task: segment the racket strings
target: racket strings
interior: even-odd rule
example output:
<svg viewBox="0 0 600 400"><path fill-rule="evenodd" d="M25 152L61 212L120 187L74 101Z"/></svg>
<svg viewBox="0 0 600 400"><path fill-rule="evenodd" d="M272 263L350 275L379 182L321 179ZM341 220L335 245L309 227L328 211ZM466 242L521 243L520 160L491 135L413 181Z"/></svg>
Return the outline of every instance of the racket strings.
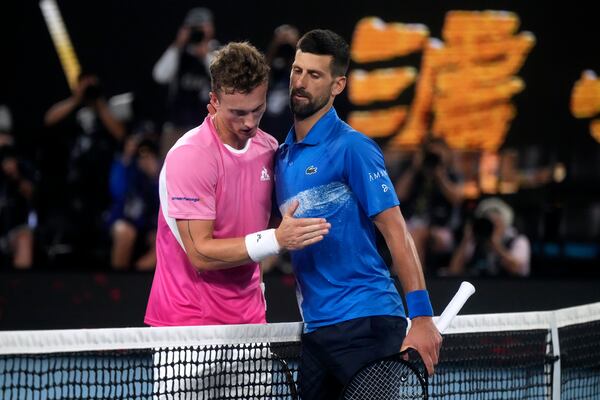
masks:
<svg viewBox="0 0 600 400"><path fill-rule="evenodd" d="M344 396L344 400L381 400L422 399L426 398L426 388L422 379L415 370L406 363L396 360L386 360L375 363L359 372L350 383L346 389Z"/></svg>

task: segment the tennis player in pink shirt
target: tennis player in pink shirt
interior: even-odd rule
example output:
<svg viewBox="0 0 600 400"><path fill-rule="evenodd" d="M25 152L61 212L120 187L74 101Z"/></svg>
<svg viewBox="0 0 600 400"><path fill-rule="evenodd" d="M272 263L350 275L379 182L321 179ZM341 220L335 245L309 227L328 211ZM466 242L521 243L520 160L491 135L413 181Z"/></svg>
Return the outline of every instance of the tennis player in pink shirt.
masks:
<svg viewBox="0 0 600 400"><path fill-rule="evenodd" d="M212 90L209 102L217 113L208 116L200 126L186 133L167 154L159 180L160 202L156 243L157 264L144 322L152 326L206 325L265 323L265 301L261 287L260 261L266 257L277 254L283 249L296 250L320 241L328 232L330 225L322 218L301 219L292 217L299 203L292 204L277 229L269 229L273 183L273 156L277 148L277 141L257 127L266 107L269 68L262 54L248 43L230 43L217 53L210 66Z"/></svg>

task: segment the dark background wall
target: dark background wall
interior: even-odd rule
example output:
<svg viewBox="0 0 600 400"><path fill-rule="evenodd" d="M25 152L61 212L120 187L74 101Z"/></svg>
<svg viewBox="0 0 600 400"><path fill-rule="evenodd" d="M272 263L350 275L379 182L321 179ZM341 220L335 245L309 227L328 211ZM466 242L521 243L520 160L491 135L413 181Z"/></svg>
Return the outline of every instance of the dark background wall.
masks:
<svg viewBox="0 0 600 400"><path fill-rule="evenodd" d="M302 32L317 27L331 28L350 40L356 22L363 16L379 16L387 21L427 24L433 37L440 37L445 13L450 10L507 10L516 12L521 17L521 30L530 30L536 35L537 41L520 74L528 87L515 99L519 112L506 142L517 145L535 144L560 151L565 156L574 150L598 146L587 133L587 123L575 120L570 114L568 106L572 87L583 69L600 69L600 53L596 42L600 32L595 13L584 6L572 6L563 2L543 4L517 1L413 1L393 2L377 0L372 1L326 2L310 0L299 3L274 1L214 2L188 1L86 1L64 0L58 2L75 48L83 67L97 72L103 80L109 95L133 90L137 96L139 113L152 118L160 118L163 108L163 92L151 81L151 67L175 36L178 27L188 9L195 6L207 6L214 11L218 39L222 42L233 40L249 40L264 50L275 27L283 23L295 24ZM16 130L30 145L40 140L42 114L51 104L69 93L60 65L36 1L2 1L2 67L4 71L0 76L0 102L7 102L14 109Z"/></svg>
<svg viewBox="0 0 600 400"><path fill-rule="evenodd" d="M0 330L59 329L97 328L143 326L143 319L153 274L135 273L64 273L60 274L42 273L2 273L0 277ZM570 279L519 280L497 279L476 279L471 281L478 289L460 313L470 314L552 310L600 301L599 281ZM272 274L265 276L268 322L300 321L300 317L296 302L293 277L285 275ZM428 285L435 313L439 315L460 285L460 279L428 279Z"/></svg>
<svg viewBox="0 0 600 400"><path fill-rule="evenodd" d="M519 74L528 87L515 98L518 113L507 138L507 145L523 148L534 146L542 148L548 157L557 157L568 162L582 162L589 174L599 173L597 158L600 146L588 135L588 122L574 119L569 112L570 91L584 69L600 70L600 53L597 42L600 35L600 25L590 3L499 1L366 1L326 2L322 1L284 2L279 1L207 2L184 0L172 1L58 0L62 14L83 67L99 74L109 95L131 91L136 95L136 109L140 117L162 121L165 91L152 82L151 73L153 65L173 39L187 9L197 6L208 6L214 11L218 39L223 43L232 40L249 40L264 50L275 27L283 23L295 24L302 32L318 27L334 29L350 41L356 22L365 15L381 16L386 21L427 24L433 37L439 37L446 12L450 10L507 10L516 12L521 17L521 29L535 33L537 42ZM141 325L152 274L109 274L87 271L83 262L79 272L0 273L0 329L72 328ZM32 0L7 0L0 3L0 102L11 106L19 148L33 158L40 149L51 152L56 141L42 127L43 113L55 102L70 94L37 2ZM598 280L558 280L505 281L491 280L478 282L479 294L466 306L467 313L521 311L552 309L600 300ZM270 321L298 320L290 277L267 276ZM586 201L599 198L597 180L580 185L554 187L526 198L525 210L540 212L542 203L550 198L560 202L575 196ZM458 285L458 281L431 279L429 283L436 311L440 311ZM595 259L582 267L599 271L598 263ZM555 262L561 275L567 265L560 259ZM548 260L543 260L537 264L547 268Z"/></svg>

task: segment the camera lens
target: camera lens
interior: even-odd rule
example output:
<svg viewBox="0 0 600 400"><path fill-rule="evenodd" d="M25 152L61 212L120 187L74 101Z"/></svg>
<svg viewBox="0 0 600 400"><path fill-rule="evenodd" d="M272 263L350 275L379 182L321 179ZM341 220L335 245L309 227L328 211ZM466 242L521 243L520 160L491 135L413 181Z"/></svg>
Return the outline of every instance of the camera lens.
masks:
<svg viewBox="0 0 600 400"><path fill-rule="evenodd" d="M202 42L204 40L205 34L203 30L201 29L196 29L198 28L191 30L189 41L190 43L195 44Z"/></svg>
<svg viewBox="0 0 600 400"><path fill-rule="evenodd" d="M438 166L441 162L441 157L436 153L429 151L427 151L424 156L424 158L423 162L426 167L434 167Z"/></svg>
<svg viewBox="0 0 600 400"><path fill-rule="evenodd" d="M483 241L491 239L494 229L494 224L489 218L483 217L479 217L474 219L473 224L473 234L476 241Z"/></svg>

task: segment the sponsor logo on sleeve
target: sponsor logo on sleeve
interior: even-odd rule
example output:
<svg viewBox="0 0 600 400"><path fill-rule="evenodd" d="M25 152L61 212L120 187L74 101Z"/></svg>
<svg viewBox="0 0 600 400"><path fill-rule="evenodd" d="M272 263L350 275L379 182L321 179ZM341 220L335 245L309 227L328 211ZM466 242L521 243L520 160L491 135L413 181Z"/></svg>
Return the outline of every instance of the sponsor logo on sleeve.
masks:
<svg viewBox="0 0 600 400"><path fill-rule="evenodd" d="M374 172L368 173L369 180L370 182L374 181L383 177L387 177L388 175L387 171L385 169L383 170L379 170Z"/></svg>
<svg viewBox="0 0 600 400"><path fill-rule="evenodd" d="M173 196L172 195L171 200L176 201L185 201L194 202L199 202L200 199L197 197L178 196Z"/></svg>

